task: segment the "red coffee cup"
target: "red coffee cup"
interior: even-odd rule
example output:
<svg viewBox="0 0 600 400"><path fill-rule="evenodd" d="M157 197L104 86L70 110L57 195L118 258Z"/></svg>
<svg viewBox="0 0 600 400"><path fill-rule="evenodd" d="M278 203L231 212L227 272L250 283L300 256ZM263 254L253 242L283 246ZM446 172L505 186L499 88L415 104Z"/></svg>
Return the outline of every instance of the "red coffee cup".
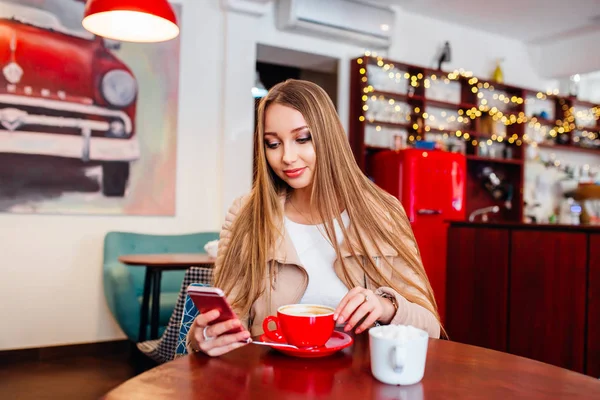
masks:
<svg viewBox="0 0 600 400"><path fill-rule="evenodd" d="M266 336L272 341L285 343L301 347L315 347L324 345L329 339L334 331L335 323L333 316L335 310L328 306L308 304L293 304L280 307L277 311L277 316L269 316L264 319L263 324L263 329ZM272 321L276 324L276 330L269 330L268 324Z"/></svg>

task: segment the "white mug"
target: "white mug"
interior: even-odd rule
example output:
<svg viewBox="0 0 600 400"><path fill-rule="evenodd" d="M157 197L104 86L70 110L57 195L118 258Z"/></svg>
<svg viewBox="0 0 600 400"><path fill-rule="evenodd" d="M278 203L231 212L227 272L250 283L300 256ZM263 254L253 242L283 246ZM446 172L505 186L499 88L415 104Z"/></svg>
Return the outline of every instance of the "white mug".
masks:
<svg viewBox="0 0 600 400"><path fill-rule="evenodd" d="M369 332L371 371L376 379L386 384L403 385L412 385L422 380L424 374L429 336L426 332L413 326L395 325L372 327Z"/></svg>

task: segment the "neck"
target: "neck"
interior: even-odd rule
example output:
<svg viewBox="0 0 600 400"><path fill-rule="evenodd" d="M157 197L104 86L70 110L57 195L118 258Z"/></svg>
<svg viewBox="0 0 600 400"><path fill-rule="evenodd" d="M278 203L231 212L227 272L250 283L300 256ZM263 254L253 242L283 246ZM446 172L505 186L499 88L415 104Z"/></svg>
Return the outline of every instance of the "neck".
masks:
<svg viewBox="0 0 600 400"><path fill-rule="evenodd" d="M290 201L292 202L294 206L299 212L305 213L308 215L312 215L313 209L311 202L311 196L312 186L309 186L301 189L295 189L292 193L290 197Z"/></svg>

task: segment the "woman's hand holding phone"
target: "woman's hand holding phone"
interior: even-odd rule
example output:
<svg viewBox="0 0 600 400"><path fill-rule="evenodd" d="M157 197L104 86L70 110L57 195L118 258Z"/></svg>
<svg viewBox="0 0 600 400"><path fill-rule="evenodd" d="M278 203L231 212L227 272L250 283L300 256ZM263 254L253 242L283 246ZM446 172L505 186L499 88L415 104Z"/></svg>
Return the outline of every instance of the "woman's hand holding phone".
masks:
<svg viewBox="0 0 600 400"><path fill-rule="evenodd" d="M218 356L229 352L247 344L251 334L243 327L240 319L231 319L226 321L210 324L219 318L220 314L219 310L216 309L200 315L195 319L190 332L191 336L190 343L193 349L200 351L210 356ZM227 333L231 331L239 328L243 329L236 333Z"/></svg>

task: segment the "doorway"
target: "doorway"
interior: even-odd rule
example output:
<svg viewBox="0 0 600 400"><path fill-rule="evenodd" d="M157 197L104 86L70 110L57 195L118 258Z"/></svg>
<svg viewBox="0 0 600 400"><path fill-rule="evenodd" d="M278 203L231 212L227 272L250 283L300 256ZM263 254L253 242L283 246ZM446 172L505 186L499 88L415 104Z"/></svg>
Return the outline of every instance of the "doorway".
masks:
<svg viewBox="0 0 600 400"><path fill-rule="evenodd" d="M288 79L298 79L305 80L315 83L324 89L330 97L337 110L338 74L338 59L331 57L259 44L257 47L256 78L255 86L269 90L275 85ZM257 141L255 136L254 142L253 165L253 182L256 174L256 159L257 151L262 149L262 141ZM256 131L258 105L262 96L258 95L254 102L255 109L254 118L254 131ZM260 94L260 89L255 93Z"/></svg>

